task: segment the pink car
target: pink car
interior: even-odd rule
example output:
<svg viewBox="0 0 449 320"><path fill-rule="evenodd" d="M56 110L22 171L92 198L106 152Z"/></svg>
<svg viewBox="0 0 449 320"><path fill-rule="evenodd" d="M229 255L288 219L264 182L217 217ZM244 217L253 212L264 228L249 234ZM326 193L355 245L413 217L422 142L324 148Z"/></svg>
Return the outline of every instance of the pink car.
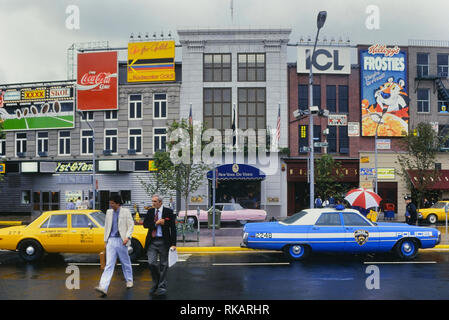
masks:
<svg viewBox="0 0 449 320"><path fill-rule="evenodd" d="M243 208L240 204L236 203L216 203L216 209L220 210L221 214L221 221L227 222L231 222L238 221L243 225L250 221L265 221L267 214L265 210L253 209L247 209ZM187 210L188 221L191 223L197 223L197 210ZM200 222L208 222L208 211L200 210L200 214L199 218ZM185 216L185 211L181 210L178 215L180 218ZM208 210L212 210L212 206L211 208Z"/></svg>

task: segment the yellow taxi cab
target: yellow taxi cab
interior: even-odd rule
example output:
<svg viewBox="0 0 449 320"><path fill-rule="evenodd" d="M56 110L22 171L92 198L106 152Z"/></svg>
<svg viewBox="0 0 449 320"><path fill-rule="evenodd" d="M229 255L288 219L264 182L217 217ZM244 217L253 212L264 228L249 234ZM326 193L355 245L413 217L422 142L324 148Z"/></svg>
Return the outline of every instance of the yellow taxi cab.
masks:
<svg viewBox="0 0 449 320"><path fill-rule="evenodd" d="M446 217L445 206L448 205L449 207L449 201L437 201L432 207L428 208L419 209L418 212L418 219L423 220L427 220L429 223L434 224L438 222L439 221L445 221Z"/></svg>
<svg viewBox="0 0 449 320"><path fill-rule="evenodd" d="M99 253L104 250L104 227L106 215L102 212L97 210L59 210L44 212L36 219L27 226L17 226L0 229L0 249L7 250L18 251L20 257L26 261L33 261L41 258L44 253ZM146 237L148 230L139 225L135 225L131 241L131 245L129 251L131 259L134 260L138 258L142 255Z"/></svg>

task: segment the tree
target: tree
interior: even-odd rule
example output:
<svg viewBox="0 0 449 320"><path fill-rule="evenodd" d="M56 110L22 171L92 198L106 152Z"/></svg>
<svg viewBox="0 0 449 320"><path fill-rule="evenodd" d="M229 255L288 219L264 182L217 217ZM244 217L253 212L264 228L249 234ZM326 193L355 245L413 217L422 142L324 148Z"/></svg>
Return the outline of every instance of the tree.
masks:
<svg viewBox="0 0 449 320"><path fill-rule="evenodd" d="M341 167L341 163L334 160L331 155L325 154L316 161L315 188L317 196L318 194L323 200L332 196L335 198L336 195L340 195L342 191L342 185L339 181L343 176L342 172L340 171Z"/></svg>
<svg viewBox="0 0 449 320"><path fill-rule="evenodd" d="M438 135L429 123L420 122L417 126L415 130L411 130L408 135L403 138L400 143L402 148L407 152L403 154L398 154L398 163L401 168L400 175L406 183L409 193L414 195L418 208L420 208L423 198L430 192L429 189L434 183L439 176L440 173L435 166L435 162L437 154L448 139L448 136L439 137ZM409 175L410 171L414 173L415 182L413 184Z"/></svg>

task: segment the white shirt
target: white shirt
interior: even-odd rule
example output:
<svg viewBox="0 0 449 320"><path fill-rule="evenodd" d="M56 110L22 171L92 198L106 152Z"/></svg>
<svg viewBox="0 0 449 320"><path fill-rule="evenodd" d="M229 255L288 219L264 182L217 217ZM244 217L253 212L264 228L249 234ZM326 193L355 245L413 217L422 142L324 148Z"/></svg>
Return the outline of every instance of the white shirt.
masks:
<svg viewBox="0 0 449 320"><path fill-rule="evenodd" d="M158 220L163 218L162 217L163 206L161 204L161 207L159 209L155 208L155 214L158 213ZM162 226L160 225L157 226L157 231L156 235L157 237L161 237L163 236L162 231Z"/></svg>

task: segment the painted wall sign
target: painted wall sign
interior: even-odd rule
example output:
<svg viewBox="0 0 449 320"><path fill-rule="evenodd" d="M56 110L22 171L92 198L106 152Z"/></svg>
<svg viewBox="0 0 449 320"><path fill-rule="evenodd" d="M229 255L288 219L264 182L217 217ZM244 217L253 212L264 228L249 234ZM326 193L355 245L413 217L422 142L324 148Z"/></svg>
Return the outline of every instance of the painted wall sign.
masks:
<svg viewBox="0 0 449 320"><path fill-rule="evenodd" d="M345 126L348 124L347 119L347 115L329 115L328 118L328 125L331 126Z"/></svg>
<svg viewBox="0 0 449 320"><path fill-rule="evenodd" d="M348 136L351 137L359 137L360 135L360 123L358 122L348 122Z"/></svg>
<svg viewBox="0 0 449 320"><path fill-rule="evenodd" d="M313 59L313 73L322 74L350 74L351 70L350 51L350 47L321 46L318 46L315 51ZM297 73L309 73L311 63L310 56L313 50L313 46L298 46L297 57Z"/></svg>
<svg viewBox="0 0 449 320"><path fill-rule="evenodd" d="M367 49L369 50L360 50L361 80L362 136L375 136L377 128L378 136L391 137L400 137L408 134L409 104L407 81L407 53L396 46L391 49L384 45L375 44Z"/></svg>
<svg viewBox="0 0 449 320"><path fill-rule="evenodd" d="M60 173L65 172L92 172L93 168L93 167L92 163L80 161L74 161L72 162L58 162L55 171L56 172Z"/></svg>

